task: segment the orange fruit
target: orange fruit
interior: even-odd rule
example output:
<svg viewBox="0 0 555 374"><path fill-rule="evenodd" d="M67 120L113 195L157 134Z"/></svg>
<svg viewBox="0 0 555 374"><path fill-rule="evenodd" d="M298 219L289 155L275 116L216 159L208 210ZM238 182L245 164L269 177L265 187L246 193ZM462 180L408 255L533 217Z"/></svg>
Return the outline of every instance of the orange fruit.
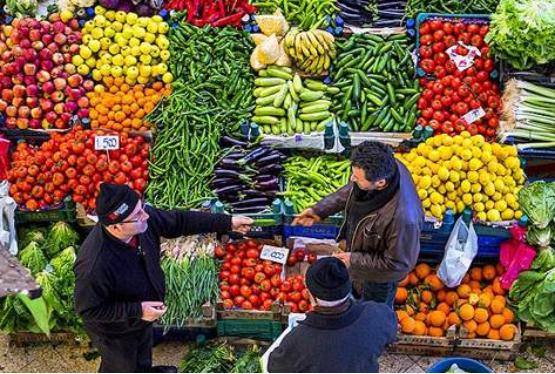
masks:
<svg viewBox="0 0 555 374"><path fill-rule="evenodd" d="M412 333L415 328L415 320L411 317L407 317L400 321L401 331L404 333Z"/></svg>
<svg viewBox="0 0 555 374"><path fill-rule="evenodd" d="M487 336L490 330L490 326L488 322L487 321L479 324L478 325L476 331L476 333L478 336L485 337Z"/></svg>
<svg viewBox="0 0 555 374"><path fill-rule="evenodd" d="M418 311L423 313L427 313L429 311L429 307L428 304L424 303L420 303L419 306Z"/></svg>
<svg viewBox="0 0 555 374"><path fill-rule="evenodd" d="M426 321L427 317L427 314L419 312L415 315L414 319L418 321L424 321L422 322Z"/></svg>
<svg viewBox="0 0 555 374"><path fill-rule="evenodd" d="M493 280L496 276L497 274L495 266L491 265L485 265L482 271L482 275L484 279L484 280L489 281Z"/></svg>
<svg viewBox="0 0 555 374"><path fill-rule="evenodd" d="M444 302L440 302L436 307L436 310L443 312L446 315L448 315L451 309L450 308L448 304Z"/></svg>
<svg viewBox="0 0 555 374"><path fill-rule="evenodd" d="M491 302L490 307L491 311L496 314L502 314L504 310L506 305L506 301L504 297L499 295L494 297L493 301Z"/></svg>
<svg viewBox="0 0 555 374"><path fill-rule="evenodd" d="M501 314L495 314L491 316L489 320L491 328L498 329L506 323L505 320L504 316Z"/></svg>
<svg viewBox="0 0 555 374"><path fill-rule="evenodd" d="M500 281L500 278L498 277L496 277L493 282L492 286L493 292L497 295L503 295L507 292L502 288Z"/></svg>
<svg viewBox="0 0 555 374"><path fill-rule="evenodd" d="M475 332L472 332L468 333L466 338L469 339L475 339L477 335L476 334Z"/></svg>
<svg viewBox="0 0 555 374"><path fill-rule="evenodd" d="M431 325L435 327L439 327L443 325L446 319L446 314L441 311L437 310L430 313L429 312L427 319L428 325Z"/></svg>
<svg viewBox="0 0 555 374"><path fill-rule="evenodd" d="M453 306L458 299L459 297L456 291L448 291L446 295L445 301L449 306Z"/></svg>
<svg viewBox="0 0 555 374"><path fill-rule="evenodd" d="M500 340L500 334L499 330L491 328L490 328L489 332L487 336L488 339L499 340Z"/></svg>
<svg viewBox="0 0 555 374"><path fill-rule="evenodd" d="M399 322L403 320L404 318L408 318L409 317L406 311L401 310L397 310L396 313L397 317Z"/></svg>
<svg viewBox="0 0 555 374"><path fill-rule="evenodd" d="M465 304L461 306L459 310L459 315L461 319L465 321L469 321L473 319L474 317L474 308L469 304Z"/></svg>
<svg viewBox="0 0 555 374"><path fill-rule="evenodd" d="M467 284L461 284L457 289L457 291L459 298L468 298L470 294L472 291L471 287Z"/></svg>
<svg viewBox="0 0 555 374"><path fill-rule="evenodd" d="M463 278L463 281L462 279L461 284L467 284L469 283L471 279L470 280L470 276L467 272Z"/></svg>
<svg viewBox="0 0 555 374"><path fill-rule="evenodd" d="M451 326L453 325L460 326L461 322L461 320L456 312L450 312L447 319L448 325Z"/></svg>
<svg viewBox="0 0 555 374"><path fill-rule="evenodd" d="M444 302L446 299L447 292L443 289L439 291L438 292L436 296L436 297L439 302Z"/></svg>
<svg viewBox="0 0 555 374"><path fill-rule="evenodd" d="M517 330L516 326L512 324L506 324L501 327L499 331L500 335L501 340L513 340Z"/></svg>
<svg viewBox="0 0 555 374"><path fill-rule="evenodd" d="M479 300L479 297L477 293L472 292L469 296L468 301L468 303L474 306L478 304Z"/></svg>
<svg viewBox="0 0 555 374"><path fill-rule="evenodd" d="M415 272L416 276L420 279L424 279L429 275L430 275L432 270L430 266L428 264L424 263L419 263L415 268Z"/></svg>
<svg viewBox="0 0 555 374"><path fill-rule="evenodd" d="M481 294L480 293L478 305L482 307L487 309L490 306L492 298L489 293L485 292Z"/></svg>
<svg viewBox="0 0 555 374"><path fill-rule="evenodd" d="M399 282L398 286L401 287L407 287L405 286L409 285L409 276L407 273L407 277L406 275L404 279Z"/></svg>
<svg viewBox="0 0 555 374"><path fill-rule="evenodd" d="M428 285L432 291L438 291L445 287L444 286L443 282L440 280L438 276L434 274L429 274L424 280L424 284Z"/></svg>
<svg viewBox="0 0 555 374"><path fill-rule="evenodd" d="M482 280L482 269L479 267L472 267L469 272L471 280L478 281L478 282Z"/></svg>
<svg viewBox="0 0 555 374"><path fill-rule="evenodd" d="M500 276L504 274L505 273L505 269L504 267L501 263L497 263L499 264L495 264L497 265L495 266L497 275Z"/></svg>
<svg viewBox="0 0 555 374"><path fill-rule="evenodd" d="M405 310L409 316L413 316L415 313L414 308L408 305L405 308Z"/></svg>
<svg viewBox="0 0 555 374"><path fill-rule="evenodd" d="M421 301L427 304L430 304L433 300L434 297L432 292L428 290L424 290L421 294Z"/></svg>
<svg viewBox="0 0 555 374"><path fill-rule="evenodd" d="M440 337L444 336L444 331L441 327L437 327L433 326L428 328L428 335L434 337Z"/></svg>
<svg viewBox="0 0 555 374"><path fill-rule="evenodd" d="M514 320L514 313L511 309L507 308L504 308L503 313L502 313L505 320L505 323L512 323Z"/></svg>
<svg viewBox="0 0 555 374"><path fill-rule="evenodd" d="M420 321L415 321L415 327L412 333L414 334L412 335L426 335L427 333L427 328L424 322Z"/></svg>
<svg viewBox="0 0 555 374"><path fill-rule="evenodd" d="M481 308L476 308L474 312L474 319L478 324L483 323L488 321L489 315L487 309Z"/></svg>
<svg viewBox="0 0 555 374"><path fill-rule="evenodd" d="M399 304L403 304L406 303L406 302L408 295L406 288L402 287L398 287L395 296L395 303Z"/></svg>
<svg viewBox="0 0 555 374"><path fill-rule="evenodd" d="M469 283L469 285L473 292L480 292L481 290L481 285L479 281L471 280Z"/></svg>
<svg viewBox="0 0 555 374"><path fill-rule="evenodd" d="M470 333L476 332L478 325L474 320L471 320L463 322L463 325L468 331Z"/></svg>

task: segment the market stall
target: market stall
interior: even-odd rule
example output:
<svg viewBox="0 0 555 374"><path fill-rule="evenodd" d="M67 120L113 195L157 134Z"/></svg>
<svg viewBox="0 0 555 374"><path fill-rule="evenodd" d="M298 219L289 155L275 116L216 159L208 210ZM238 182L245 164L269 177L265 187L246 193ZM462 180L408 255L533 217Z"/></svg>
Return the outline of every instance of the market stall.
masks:
<svg viewBox="0 0 555 374"><path fill-rule="evenodd" d="M354 147L365 140L377 140L393 146L396 158L410 170L426 216L418 265L400 284L395 298L400 340L390 349L411 354L513 359L525 336L552 338L555 328L553 232L555 216L555 186L548 181L555 153L555 32L555 4L538 0L421 1L283 0L277 1L177 0L154 2L121 0L37 2L8 0L0 13L0 177L9 183L9 195L18 207L8 221L17 228L17 258L43 290L34 308L16 295L0 299L0 332L48 337L52 333L83 334L82 323L75 313L72 298L75 282L72 266L80 244L96 221L95 202L101 182L127 184L153 206L163 209L195 209L245 215L255 219L247 238L207 235L164 240L161 265L166 277L168 313L156 324L159 333L192 331L197 341L216 336L220 339L185 359L183 371L258 371L253 363L263 350L230 348L229 337L274 341L290 322L290 316L309 312L312 308L304 280L306 268L319 258L345 249L336 239L344 218L341 212L309 228L291 224L301 212L348 183L352 172L348 157ZM461 223L476 233L475 252L457 284L448 288L440 264Z"/></svg>

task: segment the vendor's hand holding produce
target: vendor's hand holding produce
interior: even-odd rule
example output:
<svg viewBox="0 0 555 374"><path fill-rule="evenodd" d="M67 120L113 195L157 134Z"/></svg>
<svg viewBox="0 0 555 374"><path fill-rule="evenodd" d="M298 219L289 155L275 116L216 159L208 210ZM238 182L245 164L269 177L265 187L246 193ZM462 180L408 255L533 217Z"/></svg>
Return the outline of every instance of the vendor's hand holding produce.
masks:
<svg viewBox="0 0 555 374"><path fill-rule="evenodd" d="M307 208L298 215L293 221L293 225L300 225L309 227L316 223L320 222L321 218L316 214L315 214L313 209L311 208Z"/></svg>
<svg viewBox="0 0 555 374"><path fill-rule="evenodd" d="M245 235L246 233L250 231L250 227L254 222L254 220L248 217L242 216L235 216L233 217L232 218L232 231L235 231L241 233Z"/></svg>
<svg viewBox="0 0 555 374"><path fill-rule="evenodd" d="M448 208L459 214L467 207L472 207L478 220L492 222L518 219L522 216L516 195L526 180L518 157L516 147L501 145L497 143L486 143L484 137L480 135L471 136L467 131L454 137L444 134L430 138L407 153L397 153L396 157L405 164L411 172L425 211L429 215L441 220Z"/></svg>
<svg viewBox="0 0 555 374"><path fill-rule="evenodd" d="M411 57L408 36L400 34L395 34L385 37L369 34L358 34L338 44L338 54L331 77L334 85L341 92L333 96L334 103L333 110L341 120L349 124L351 131L361 131L378 130L386 132L411 132L416 122L417 114L416 103L420 96L418 82L413 79L414 73L414 65Z"/></svg>

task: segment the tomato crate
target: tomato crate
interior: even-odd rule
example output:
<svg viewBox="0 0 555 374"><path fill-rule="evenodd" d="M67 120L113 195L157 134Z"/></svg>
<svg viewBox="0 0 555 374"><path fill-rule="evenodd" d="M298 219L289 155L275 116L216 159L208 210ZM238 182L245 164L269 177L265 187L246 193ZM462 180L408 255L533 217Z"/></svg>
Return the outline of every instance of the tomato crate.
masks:
<svg viewBox="0 0 555 374"><path fill-rule="evenodd" d="M72 223L76 222L76 210L75 205L72 199L69 197L64 199L63 203L58 207L50 209L38 211L26 211L18 208L15 212L15 224L38 223L50 223L59 221L63 221L68 223Z"/></svg>
<svg viewBox="0 0 555 374"><path fill-rule="evenodd" d="M217 321L217 335L221 337L236 337L263 340L269 340L273 341L279 337L283 331L283 326L281 321L262 319L258 320L246 319L225 319Z"/></svg>
<svg viewBox="0 0 555 374"><path fill-rule="evenodd" d="M388 347L388 351L391 353L398 353L414 355L425 355L444 356L451 355L455 349L456 341L456 330L455 326L451 326L447 331L447 335L444 337L418 336L404 334L399 332L397 335L397 341Z"/></svg>

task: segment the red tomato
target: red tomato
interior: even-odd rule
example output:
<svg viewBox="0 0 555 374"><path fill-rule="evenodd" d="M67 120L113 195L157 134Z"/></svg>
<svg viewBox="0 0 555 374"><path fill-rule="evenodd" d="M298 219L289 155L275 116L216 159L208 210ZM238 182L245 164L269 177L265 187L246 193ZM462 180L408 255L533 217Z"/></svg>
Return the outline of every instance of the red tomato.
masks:
<svg viewBox="0 0 555 374"><path fill-rule="evenodd" d="M426 34L422 35L421 34L420 41L421 45L428 45L432 44L434 39L433 39L432 35Z"/></svg>
<svg viewBox="0 0 555 374"><path fill-rule="evenodd" d="M304 300L309 301L310 299L310 294L308 290L309 289L305 289L301 291L301 295Z"/></svg>
<svg viewBox="0 0 555 374"><path fill-rule="evenodd" d="M300 249L295 252L295 256L298 262L303 262L306 255L306 253L304 249Z"/></svg>
<svg viewBox="0 0 555 374"><path fill-rule="evenodd" d="M430 46L421 46L419 49L419 54L422 59L431 58L433 54L433 52Z"/></svg>
<svg viewBox="0 0 555 374"><path fill-rule="evenodd" d="M301 291L305 288L303 283L298 281L294 281L293 284L293 290L296 291L300 292Z"/></svg>
<svg viewBox="0 0 555 374"><path fill-rule="evenodd" d="M431 30L435 31L436 30L441 30L443 26L443 22L439 20L431 20L430 22L429 20Z"/></svg>
<svg viewBox="0 0 555 374"><path fill-rule="evenodd" d="M224 270L220 272L220 279L223 280L228 280L231 274L229 271Z"/></svg>
<svg viewBox="0 0 555 374"><path fill-rule="evenodd" d="M291 302L298 303L302 298L302 297L299 291L294 291L290 293L289 293L288 297L288 301L293 301Z"/></svg>
<svg viewBox="0 0 555 374"><path fill-rule="evenodd" d="M260 282L260 287L261 291L265 292L269 292L271 290L272 286L271 280L265 279Z"/></svg>
<svg viewBox="0 0 555 374"><path fill-rule="evenodd" d="M287 261L287 265L292 266L293 266L297 263L297 259L296 256L292 255L290 256L289 256Z"/></svg>
<svg viewBox="0 0 555 374"><path fill-rule="evenodd" d="M215 247L215 251L214 252L216 257L219 258L223 258L225 255L225 250L219 245Z"/></svg>
<svg viewBox="0 0 555 374"><path fill-rule="evenodd" d="M424 59L420 61L420 67L427 73L431 73L434 71L435 67L435 63L430 59Z"/></svg>
<svg viewBox="0 0 555 374"><path fill-rule="evenodd" d="M230 286L229 291L232 296L235 297L240 295L240 287L236 284Z"/></svg>
<svg viewBox="0 0 555 374"><path fill-rule="evenodd" d="M241 267L238 265L232 265L230 269L230 272L234 274L239 274L241 271Z"/></svg>
<svg viewBox="0 0 555 374"><path fill-rule="evenodd" d="M241 308L245 310L251 310L253 309L253 305L252 304L250 301L245 301L241 304Z"/></svg>
<svg viewBox="0 0 555 374"><path fill-rule="evenodd" d="M247 268L242 268L241 272L241 276L246 279L251 280L255 277L255 272L253 268L251 267L245 267Z"/></svg>
<svg viewBox="0 0 555 374"><path fill-rule="evenodd" d="M226 251L230 253L236 252L237 248L234 244L230 243L231 244L227 244L227 246Z"/></svg>
<svg viewBox="0 0 555 374"><path fill-rule="evenodd" d="M231 293L228 291L222 291L221 294L221 298L224 299L230 299L231 297Z"/></svg>
<svg viewBox="0 0 555 374"><path fill-rule="evenodd" d="M233 300L229 299L224 299L223 302L224 309L232 309L234 305Z"/></svg>
<svg viewBox="0 0 555 374"><path fill-rule="evenodd" d="M241 262L241 258L237 257L233 257L231 260L231 265L241 265L242 261Z"/></svg>
<svg viewBox="0 0 555 374"><path fill-rule="evenodd" d="M434 40L438 42L443 40L444 36L445 36L445 32L441 29L434 31L433 36Z"/></svg>
<svg viewBox="0 0 555 374"><path fill-rule="evenodd" d="M273 287L280 287L282 283L281 279L279 274L276 274L271 277L270 281Z"/></svg>
<svg viewBox="0 0 555 374"><path fill-rule="evenodd" d="M304 312L308 311L309 307L309 305L307 301L303 300L300 300L298 304L299 311L304 313Z"/></svg>
<svg viewBox="0 0 555 374"><path fill-rule="evenodd" d="M260 300L258 296L256 295L252 295L248 297L248 301L252 304L252 306L256 308L257 307L260 305Z"/></svg>
<svg viewBox="0 0 555 374"><path fill-rule="evenodd" d="M242 285L240 288L240 295L246 298L248 298L252 293L252 292L251 288L245 285Z"/></svg>
<svg viewBox="0 0 555 374"><path fill-rule="evenodd" d="M307 262L310 264L312 264L316 262L317 260L317 255L313 253L309 253L308 255Z"/></svg>
<svg viewBox="0 0 555 374"><path fill-rule="evenodd" d="M247 250L246 255L249 258L257 259L259 257L259 253L257 249L251 248Z"/></svg>
<svg viewBox="0 0 555 374"><path fill-rule="evenodd" d="M234 297L234 301L235 305L240 307L243 302L245 301L245 297L239 295L239 296Z"/></svg>
<svg viewBox="0 0 555 374"><path fill-rule="evenodd" d="M451 22L445 22L442 28L444 33L447 34L452 34L454 30L453 26Z"/></svg>
<svg viewBox="0 0 555 374"><path fill-rule="evenodd" d="M246 267L250 267L254 268L257 264L258 263L256 259L248 258L244 258L242 262L242 265Z"/></svg>
<svg viewBox="0 0 555 374"><path fill-rule="evenodd" d="M271 310L271 309L273 302L272 300L268 299L266 300L264 300L262 306L263 310Z"/></svg>
<svg viewBox="0 0 555 374"><path fill-rule="evenodd" d="M284 281L281 285L281 291L284 292L290 292L292 288L291 284L292 283L288 281Z"/></svg>
<svg viewBox="0 0 555 374"><path fill-rule="evenodd" d="M266 275L262 272L259 272L254 275L254 282L257 284L259 284L266 279Z"/></svg>
<svg viewBox="0 0 555 374"><path fill-rule="evenodd" d="M478 32L479 34L480 28L477 24L471 23L469 24L468 24L467 28L466 28L468 32L472 34L477 34Z"/></svg>
<svg viewBox="0 0 555 374"><path fill-rule="evenodd" d="M419 31L420 34L423 35L429 34L431 31L430 25L429 22L425 22L420 26Z"/></svg>

